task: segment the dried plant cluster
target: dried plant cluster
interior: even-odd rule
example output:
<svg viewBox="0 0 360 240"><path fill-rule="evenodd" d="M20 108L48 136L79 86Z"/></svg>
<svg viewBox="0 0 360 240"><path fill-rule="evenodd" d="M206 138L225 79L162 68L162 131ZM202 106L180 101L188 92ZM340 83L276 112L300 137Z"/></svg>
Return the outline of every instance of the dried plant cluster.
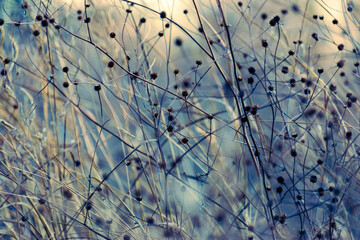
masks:
<svg viewBox="0 0 360 240"><path fill-rule="evenodd" d="M359 172L360 168L359 113L359 45L360 7L358 1L286 0L183 0L179 1L75 0L8 0L0 2L0 84L0 239L329 239L360 239L360 214Z"/></svg>

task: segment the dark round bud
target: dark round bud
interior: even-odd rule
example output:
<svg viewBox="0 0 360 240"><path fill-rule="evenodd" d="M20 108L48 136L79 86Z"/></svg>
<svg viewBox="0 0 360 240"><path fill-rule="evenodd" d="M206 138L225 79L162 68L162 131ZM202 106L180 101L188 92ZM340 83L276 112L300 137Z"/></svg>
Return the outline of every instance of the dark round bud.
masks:
<svg viewBox="0 0 360 240"><path fill-rule="evenodd" d="M335 19L331 22L335 25L338 24L338 20L336 19Z"/></svg>
<svg viewBox="0 0 360 240"><path fill-rule="evenodd" d="M255 74L256 71L254 67L249 67L248 70L250 74Z"/></svg>
<svg viewBox="0 0 360 240"><path fill-rule="evenodd" d="M253 107L252 105L250 112L252 113L250 114L256 115L257 113L258 105L254 105Z"/></svg>
<svg viewBox="0 0 360 240"><path fill-rule="evenodd" d="M315 19L315 21L318 17L318 15L313 15L313 19Z"/></svg>
<svg viewBox="0 0 360 240"><path fill-rule="evenodd" d="M341 51L344 49L344 44L339 44L338 46L338 50Z"/></svg>
<svg viewBox="0 0 360 240"><path fill-rule="evenodd" d="M261 15L261 19L264 20L268 19L267 18L267 14L266 13L262 13Z"/></svg>
<svg viewBox="0 0 360 240"><path fill-rule="evenodd" d="M179 72L179 69L174 69L174 73L176 76Z"/></svg>
<svg viewBox="0 0 360 240"><path fill-rule="evenodd" d="M92 207L92 203L90 202L86 202L85 206L86 210L90 210Z"/></svg>
<svg viewBox="0 0 360 240"><path fill-rule="evenodd" d="M84 19L85 24L86 23L90 23L91 19L91 18L88 17Z"/></svg>
<svg viewBox="0 0 360 240"><path fill-rule="evenodd" d="M347 101L347 103L348 104L344 105L344 108L348 107L348 108L352 107L352 102L351 101Z"/></svg>
<svg viewBox="0 0 360 240"><path fill-rule="evenodd" d="M179 37L178 36L175 40L175 45L180 47L181 45L182 47L182 39Z"/></svg>
<svg viewBox="0 0 360 240"><path fill-rule="evenodd" d="M352 132L350 130L346 132L346 138L347 140L351 140L352 136Z"/></svg>
<svg viewBox="0 0 360 240"><path fill-rule="evenodd" d="M283 74L287 74L289 70L287 66L283 66L281 71L282 71Z"/></svg>
<svg viewBox="0 0 360 240"><path fill-rule="evenodd" d="M312 33L312 38L316 41L318 41L319 40L318 35L317 33Z"/></svg>
<svg viewBox="0 0 360 240"><path fill-rule="evenodd" d="M268 43L266 39L262 39L261 41L262 43L262 47L264 47L264 48L268 47Z"/></svg>
<svg viewBox="0 0 360 240"><path fill-rule="evenodd" d="M82 14L82 10L78 9L80 10L77 10L77 13L78 15Z"/></svg>
<svg viewBox="0 0 360 240"><path fill-rule="evenodd" d="M341 60L337 62L337 67L339 68L343 68L345 64L345 60Z"/></svg>
<svg viewBox="0 0 360 240"><path fill-rule="evenodd" d="M358 98L357 97L352 95L352 96L349 97L350 101L354 103L356 102Z"/></svg>
<svg viewBox="0 0 360 240"><path fill-rule="evenodd" d="M289 50L288 54L291 56L292 56L296 53L292 50Z"/></svg>
<svg viewBox="0 0 360 240"><path fill-rule="evenodd" d="M143 16L140 20L140 23L145 23L146 22L146 18L144 17Z"/></svg>
<svg viewBox="0 0 360 240"><path fill-rule="evenodd" d="M277 22L274 18L269 21L270 26L275 26Z"/></svg>
<svg viewBox="0 0 360 240"><path fill-rule="evenodd" d="M117 35L113 32L112 32L109 34L111 38L115 38L116 36Z"/></svg>
<svg viewBox="0 0 360 240"><path fill-rule="evenodd" d="M154 72L150 74L151 78L151 79L155 80L158 76L159 75L155 72Z"/></svg>
<svg viewBox="0 0 360 240"><path fill-rule="evenodd" d="M69 69L66 65L65 68L64 66L62 70L65 74L66 73L70 70Z"/></svg>
<svg viewBox="0 0 360 240"><path fill-rule="evenodd" d="M45 200L41 198L39 200L39 204L41 204L41 205L45 204Z"/></svg>
<svg viewBox="0 0 360 240"><path fill-rule="evenodd" d="M329 87L330 91L334 92L336 90L336 86L333 84L332 83Z"/></svg>
<svg viewBox="0 0 360 240"><path fill-rule="evenodd" d="M284 178L281 176L280 175L277 179L278 183L283 184L284 182Z"/></svg>
<svg viewBox="0 0 360 240"><path fill-rule="evenodd" d="M46 20L42 20L41 23L42 28L43 27L47 27L48 25L48 21Z"/></svg>
<svg viewBox="0 0 360 240"><path fill-rule="evenodd" d="M115 64L113 61L109 61L111 62L108 62L107 66L110 68L113 68Z"/></svg>
<svg viewBox="0 0 360 240"><path fill-rule="evenodd" d="M72 192L67 189L66 188L63 192L65 198L70 199L71 199L73 195Z"/></svg>
<svg viewBox="0 0 360 240"><path fill-rule="evenodd" d="M4 60L4 64L9 64L10 63L10 59L9 58L5 58Z"/></svg>
<svg viewBox="0 0 360 240"><path fill-rule="evenodd" d="M318 68L318 73L321 74L325 71L324 70L323 68Z"/></svg>
<svg viewBox="0 0 360 240"><path fill-rule="evenodd" d="M254 82L254 78L252 77L250 77L246 80L248 80L248 84L253 84Z"/></svg>
<svg viewBox="0 0 360 240"><path fill-rule="evenodd" d="M163 18L161 19L166 18L166 12L164 11L163 10L160 14L160 18Z"/></svg>
<svg viewBox="0 0 360 240"><path fill-rule="evenodd" d="M188 10L186 9L182 11L184 12L182 13L187 14L188 12Z"/></svg>
<svg viewBox="0 0 360 240"><path fill-rule="evenodd" d="M62 27L59 25L55 25L55 29L58 30Z"/></svg>
<svg viewBox="0 0 360 240"><path fill-rule="evenodd" d="M182 91L182 96L184 97L188 96L188 94L187 90L183 90L185 91Z"/></svg>
<svg viewBox="0 0 360 240"><path fill-rule="evenodd" d="M313 174L310 178L310 182L315 183L317 182L317 177L314 175Z"/></svg>
<svg viewBox="0 0 360 240"><path fill-rule="evenodd" d="M67 82L63 82L63 86L64 88L68 88L69 87L69 83L66 81Z"/></svg>
<svg viewBox="0 0 360 240"><path fill-rule="evenodd" d="M94 88L95 91L100 91L101 89L101 85L95 85Z"/></svg>
<svg viewBox="0 0 360 240"><path fill-rule="evenodd" d="M38 21L40 21L44 18L40 15L37 15L35 19Z"/></svg>
<svg viewBox="0 0 360 240"><path fill-rule="evenodd" d="M38 30L34 30L33 33L34 36L36 37L40 35L40 31Z"/></svg>
<svg viewBox="0 0 360 240"><path fill-rule="evenodd" d="M170 26L169 22L168 24L167 22L165 25L165 28L169 28Z"/></svg>
<svg viewBox="0 0 360 240"><path fill-rule="evenodd" d="M173 127L174 126L170 125L167 127L167 131L169 132L173 132Z"/></svg>
<svg viewBox="0 0 360 240"><path fill-rule="evenodd" d="M282 9L281 12L284 16L285 15L288 13L288 10L286 9Z"/></svg>
<svg viewBox="0 0 360 240"><path fill-rule="evenodd" d="M324 20L324 16L319 16L320 21L321 20Z"/></svg>
<svg viewBox="0 0 360 240"><path fill-rule="evenodd" d="M183 144L187 144L188 143L188 139L185 137L181 140Z"/></svg>
<svg viewBox="0 0 360 240"><path fill-rule="evenodd" d="M308 88L307 88L305 89L304 90L304 94L309 95L311 92L312 91Z"/></svg>
<svg viewBox="0 0 360 240"><path fill-rule="evenodd" d="M0 73L2 76L3 76L7 75L7 71L4 69L2 69Z"/></svg>
<svg viewBox="0 0 360 240"><path fill-rule="evenodd" d="M202 64L202 61L200 60L196 60L196 63L198 66Z"/></svg>
<svg viewBox="0 0 360 240"><path fill-rule="evenodd" d="M159 32L158 35L159 37L163 37L164 33L163 32Z"/></svg>

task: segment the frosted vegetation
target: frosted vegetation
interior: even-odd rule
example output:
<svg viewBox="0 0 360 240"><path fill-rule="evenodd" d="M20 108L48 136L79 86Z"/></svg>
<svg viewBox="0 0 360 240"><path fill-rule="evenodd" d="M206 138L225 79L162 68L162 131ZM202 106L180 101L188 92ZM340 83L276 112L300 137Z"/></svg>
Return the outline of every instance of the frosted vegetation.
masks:
<svg viewBox="0 0 360 240"><path fill-rule="evenodd" d="M0 0L0 216L0 239L318 239L360 239L359 162L360 158L359 123L359 46L360 6L357 1L335 0L245 0L240 2L228 0L158 0L144 1L104 0L55 0Z"/></svg>

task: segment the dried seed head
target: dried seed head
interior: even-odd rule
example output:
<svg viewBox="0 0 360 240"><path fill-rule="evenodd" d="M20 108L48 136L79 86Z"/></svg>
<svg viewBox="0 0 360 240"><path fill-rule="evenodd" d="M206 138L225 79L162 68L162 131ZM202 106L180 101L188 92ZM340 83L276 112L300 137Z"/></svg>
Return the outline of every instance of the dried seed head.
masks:
<svg viewBox="0 0 360 240"><path fill-rule="evenodd" d="M181 47L183 42L181 38L179 37L177 37L174 42L175 42L175 45L179 47Z"/></svg>
<svg viewBox="0 0 360 240"><path fill-rule="evenodd" d="M159 75L155 72L154 72L150 74L151 78L151 79L155 80L158 76Z"/></svg>
<svg viewBox="0 0 360 240"><path fill-rule="evenodd" d="M110 68L113 68L115 64L113 61L109 61L111 62L108 62L107 66Z"/></svg>
<svg viewBox="0 0 360 240"><path fill-rule="evenodd" d="M262 39L261 41L262 43L262 47L267 48L268 47L268 43L266 39Z"/></svg>
<svg viewBox="0 0 360 240"><path fill-rule="evenodd" d="M101 85L95 85L94 88L94 90L98 92L99 91L101 90Z"/></svg>
<svg viewBox="0 0 360 240"><path fill-rule="evenodd" d="M312 38L316 41L318 41L319 40L318 35L317 33L312 33Z"/></svg>
<svg viewBox="0 0 360 240"><path fill-rule="evenodd" d="M339 68L343 68L345 64L345 60L339 60L337 63L337 67Z"/></svg>
<svg viewBox="0 0 360 240"><path fill-rule="evenodd" d="M160 14L160 18L163 18L161 19L166 18L166 12L164 11L163 10Z"/></svg>
<svg viewBox="0 0 360 240"><path fill-rule="evenodd" d="M117 35L113 32L112 31L109 35L111 38L115 38L116 36Z"/></svg>
<svg viewBox="0 0 360 240"><path fill-rule="evenodd" d="M40 31L38 30L34 30L33 33L34 36L36 37L40 35Z"/></svg>
<svg viewBox="0 0 360 240"><path fill-rule="evenodd" d="M142 24L146 22L146 18L144 17L143 16L140 20L141 25Z"/></svg>

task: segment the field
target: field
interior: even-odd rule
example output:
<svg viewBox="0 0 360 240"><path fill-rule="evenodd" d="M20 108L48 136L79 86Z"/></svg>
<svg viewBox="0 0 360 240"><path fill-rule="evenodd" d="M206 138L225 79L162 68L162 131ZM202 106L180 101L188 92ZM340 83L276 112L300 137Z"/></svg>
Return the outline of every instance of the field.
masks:
<svg viewBox="0 0 360 240"><path fill-rule="evenodd" d="M0 239L293 239L360 239L360 142L359 138L360 42L360 3L348 0L246 0L242 1L220 0L55 0L5 0L0 2Z"/></svg>

